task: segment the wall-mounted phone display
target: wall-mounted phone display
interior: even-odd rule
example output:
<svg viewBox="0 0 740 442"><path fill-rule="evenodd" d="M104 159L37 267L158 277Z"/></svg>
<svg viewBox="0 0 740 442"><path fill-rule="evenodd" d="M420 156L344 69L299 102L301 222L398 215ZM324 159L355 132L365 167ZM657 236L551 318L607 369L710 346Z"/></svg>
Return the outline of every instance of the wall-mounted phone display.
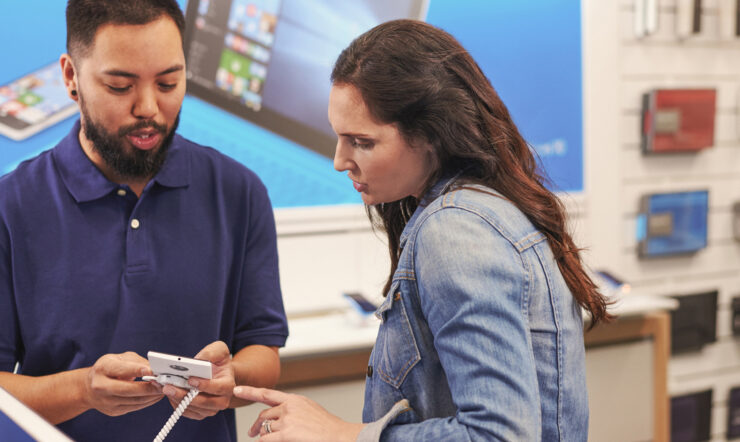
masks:
<svg viewBox="0 0 740 442"><path fill-rule="evenodd" d="M674 297L679 303L678 309L671 311L671 350L672 354L701 350L702 347L717 340L716 328L718 291L685 295Z"/></svg>
<svg viewBox="0 0 740 442"><path fill-rule="evenodd" d="M702 0L676 0L676 31L679 38L687 38L693 35L699 34L701 31L702 7Z"/></svg>
<svg viewBox="0 0 740 442"><path fill-rule="evenodd" d="M643 38L656 32L658 27L658 0L635 0L634 31L637 38Z"/></svg>
<svg viewBox="0 0 740 442"><path fill-rule="evenodd" d="M652 154L696 151L708 148L714 145L716 103L716 89L655 89L643 95L642 118L642 147L643 153Z"/></svg>
<svg viewBox="0 0 740 442"><path fill-rule="evenodd" d="M628 294L631 290L631 286L623 280L607 270L597 270L591 275L593 281L598 287L602 294L610 298L622 296Z"/></svg>
<svg viewBox="0 0 740 442"><path fill-rule="evenodd" d="M710 439L712 400L712 389L685 395L671 397L671 441L704 441Z"/></svg>
<svg viewBox="0 0 740 442"><path fill-rule="evenodd" d="M685 254L695 252L707 246L708 204L708 190L703 190L685 192L650 194L642 197L637 221L638 254L642 257L658 257Z"/></svg>
<svg viewBox="0 0 740 442"><path fill-rule="evenodd" d="M740 438L740 387L735 387L730 390L728 396L728 414L727 439Z"/></svg>
<svg viewBox="0 0 740 442"><path fill-rule="evenodd" d="M731 326L732 328L732 332L735 337L740 336L740 296L737 296L732 299L731 305L732 315L732 322Z"/></svg>

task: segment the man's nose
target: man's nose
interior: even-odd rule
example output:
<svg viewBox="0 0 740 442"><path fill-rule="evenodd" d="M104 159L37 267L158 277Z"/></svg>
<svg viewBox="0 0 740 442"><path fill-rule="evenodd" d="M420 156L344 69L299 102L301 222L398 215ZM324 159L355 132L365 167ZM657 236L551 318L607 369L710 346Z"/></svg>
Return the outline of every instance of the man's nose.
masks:
<svg viewBox="0 0 740 442"><path fill-rule="evenodd" d="M158 114L158 107L156 93L149 88L145 88L139 91L136 98L132 112L135 117L142 119L152 119Z"/></svg>

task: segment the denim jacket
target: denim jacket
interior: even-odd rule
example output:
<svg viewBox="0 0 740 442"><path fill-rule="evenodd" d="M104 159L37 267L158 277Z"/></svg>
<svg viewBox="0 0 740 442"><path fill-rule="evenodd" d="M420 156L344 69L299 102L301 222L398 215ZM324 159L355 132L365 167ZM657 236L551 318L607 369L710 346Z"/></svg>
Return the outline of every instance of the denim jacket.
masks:
<svg viewBox="0 0 740 442"><path fill-rule="evenodd" d="M587 440L588 415L582 314L559 270L546 239L514 205L489 188L450 190L451 179L434 185L410 219L401 236L402 253L387 297L375 314L383 321L367 369L363 422L369 422L357 440L410 441L583 441Z"/></svg>

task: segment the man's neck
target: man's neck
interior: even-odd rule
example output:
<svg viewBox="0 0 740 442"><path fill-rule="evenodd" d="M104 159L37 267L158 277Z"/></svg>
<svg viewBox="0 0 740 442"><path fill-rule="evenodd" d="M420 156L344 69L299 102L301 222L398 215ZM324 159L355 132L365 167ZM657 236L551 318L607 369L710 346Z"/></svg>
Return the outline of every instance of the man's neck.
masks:
<svg viewBox="0 0 740 442"><path fill-rule="evenodd" d="M135 193L137 197L140 197L145 187L152 177L142 178L135 178L123 177L108 166L100 155L94 149L91 142L84 134L84 130L80 129L78 136L79 141L84 153L90 160L103 174L108 180L121 185L126 185Z"/></svg>

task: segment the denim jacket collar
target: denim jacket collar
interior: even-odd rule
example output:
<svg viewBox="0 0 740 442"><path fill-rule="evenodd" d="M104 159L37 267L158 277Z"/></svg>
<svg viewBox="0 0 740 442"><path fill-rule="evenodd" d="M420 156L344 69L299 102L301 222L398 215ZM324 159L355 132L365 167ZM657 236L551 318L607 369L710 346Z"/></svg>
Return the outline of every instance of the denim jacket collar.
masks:
<svg viewBox="0 0 740 442"><path fill-rule="evenodd" d="M404 248L409 235L412 231L416 220L429 204L443 194L449 191L452 186L462 173L461 171L452 175L447 175L438 180L424 195L421 199L419 204L404 228L400 237L400 248Z"/></svg>

